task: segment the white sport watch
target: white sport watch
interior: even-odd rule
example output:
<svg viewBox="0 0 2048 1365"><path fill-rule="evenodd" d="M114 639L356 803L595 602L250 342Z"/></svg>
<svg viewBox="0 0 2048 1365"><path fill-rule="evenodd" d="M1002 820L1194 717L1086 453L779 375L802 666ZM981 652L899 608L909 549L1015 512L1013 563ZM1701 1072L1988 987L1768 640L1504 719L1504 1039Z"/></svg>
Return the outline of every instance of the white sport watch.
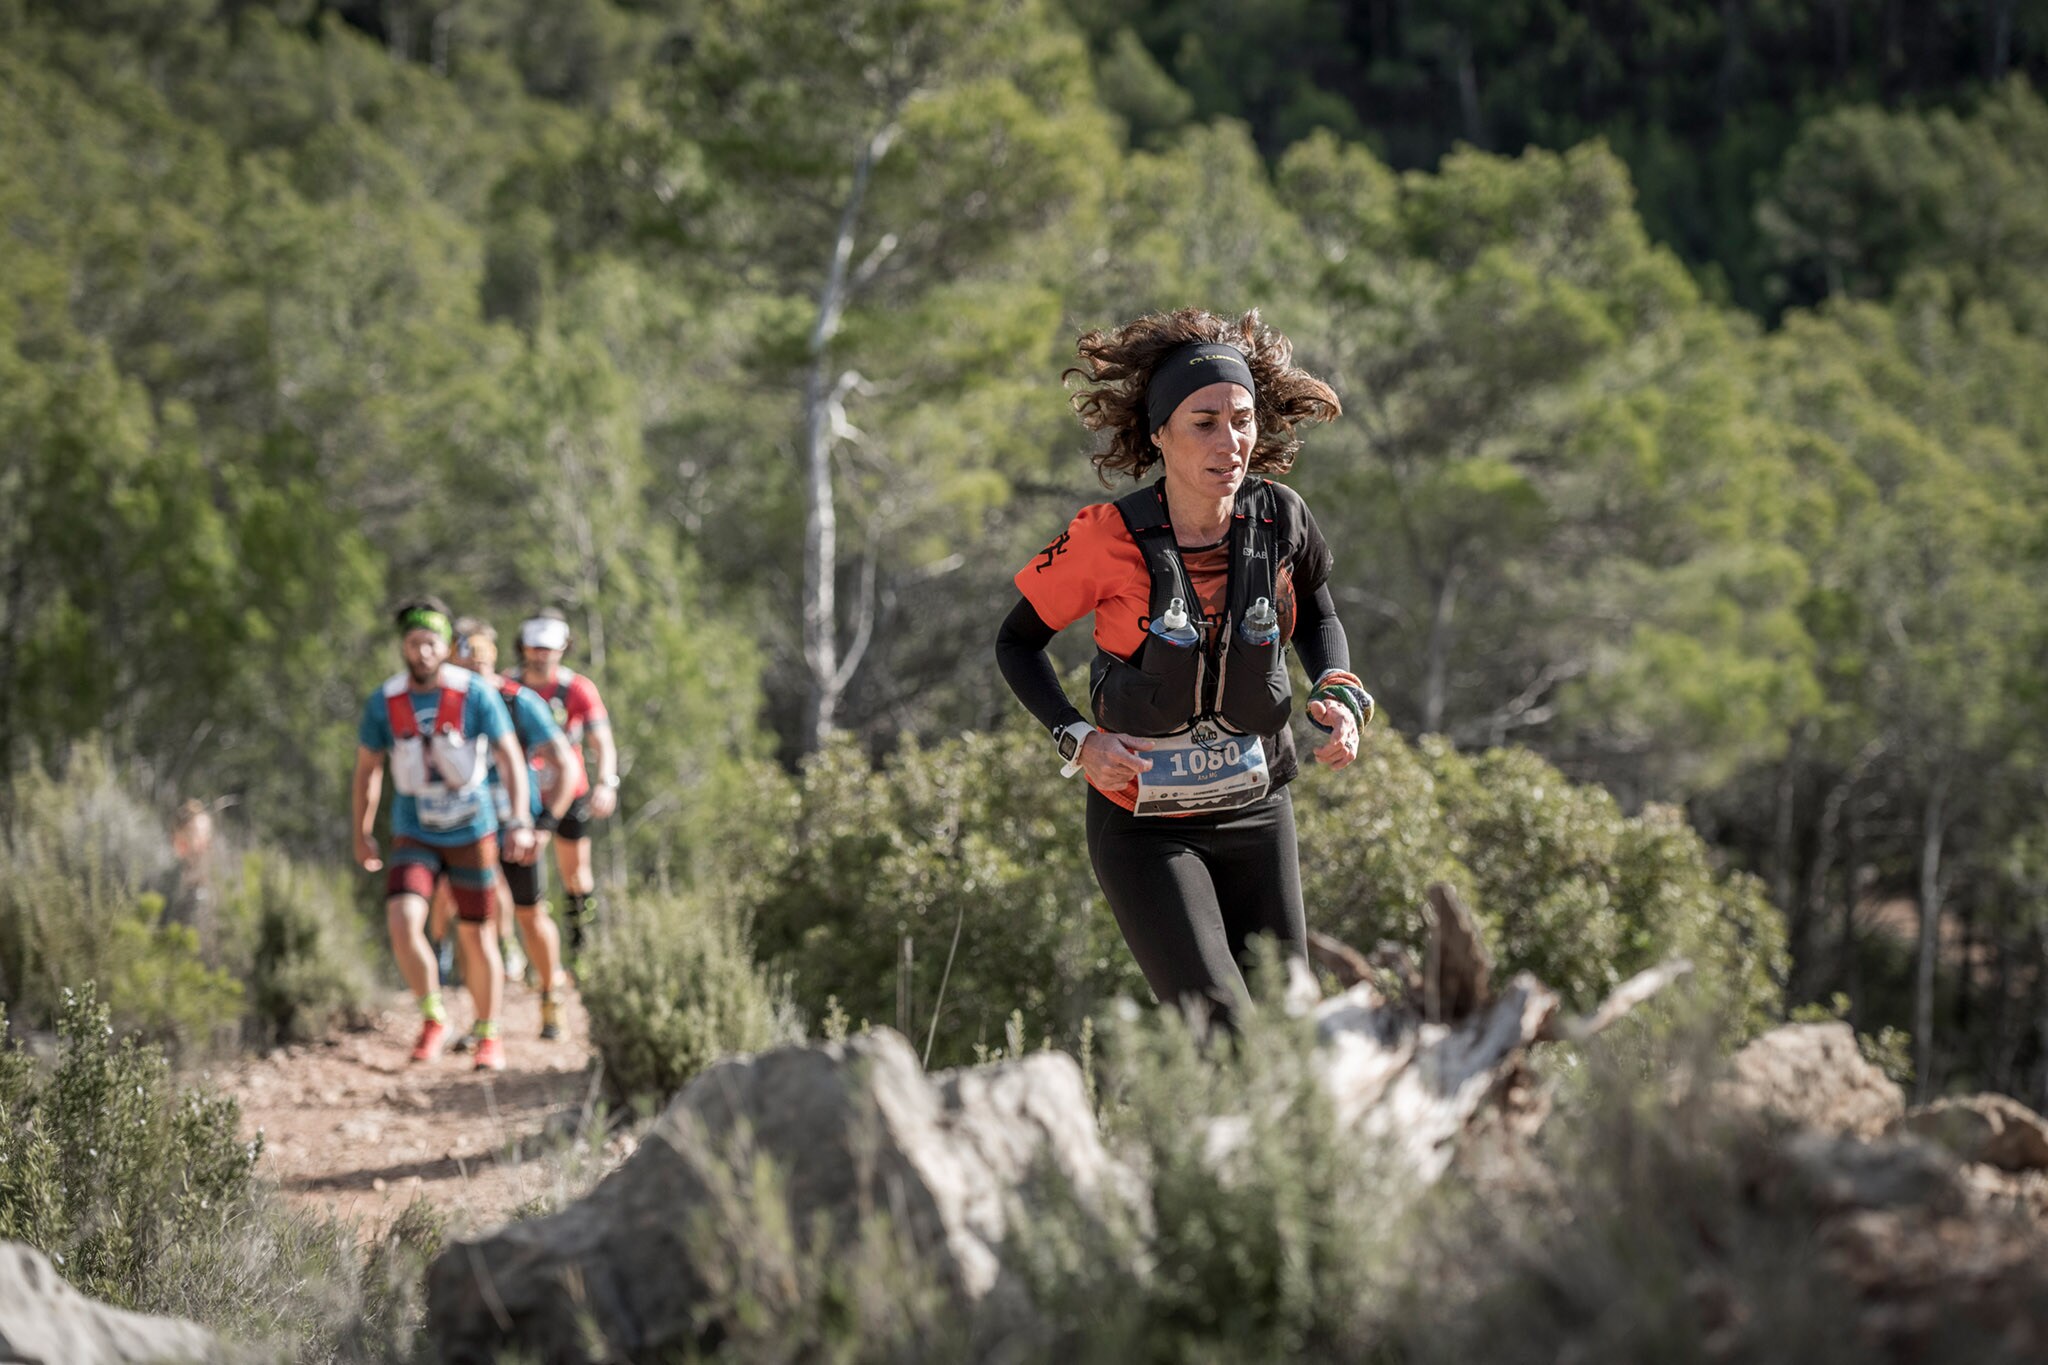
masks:
<svg viewBox="0 0 2048 1365"><path fill-rule="evenodd" d="M1053 737L1063 764L1061 771L1062 777L1071 778L1081 770L1080 753L1087 736L1095 732L1095 727L1085 722L1077 721L1055 732Z"/></svg>

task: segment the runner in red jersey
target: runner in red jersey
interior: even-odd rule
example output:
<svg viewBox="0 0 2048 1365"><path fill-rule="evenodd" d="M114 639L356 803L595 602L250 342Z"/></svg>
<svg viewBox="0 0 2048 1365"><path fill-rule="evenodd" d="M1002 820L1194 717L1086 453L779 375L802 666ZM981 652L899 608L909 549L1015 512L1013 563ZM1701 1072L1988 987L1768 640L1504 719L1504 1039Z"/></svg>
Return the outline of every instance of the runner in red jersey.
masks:
<svg viewBox="0 0 2048 1365"><path fill-rule="evenodd" d="M557 770L542 753L533 759L533 775L548 805L559 783L569 782L576 794L555 835L554 848L564 890L569 955L579 953L594 919L594 872L590 857L590 826L616 812L619 781L616 749L606 708L593 681L561 664L573 640L569 625L558 611L545 610L522 624L520 638L523 666L518 680L545 700L577 756L574 772Z"/></svg>

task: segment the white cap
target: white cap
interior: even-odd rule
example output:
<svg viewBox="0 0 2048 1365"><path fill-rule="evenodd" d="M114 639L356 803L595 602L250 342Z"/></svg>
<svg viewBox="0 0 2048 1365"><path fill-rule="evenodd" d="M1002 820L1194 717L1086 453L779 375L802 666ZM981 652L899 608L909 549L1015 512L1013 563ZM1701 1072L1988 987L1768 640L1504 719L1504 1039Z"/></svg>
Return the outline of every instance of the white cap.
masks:
<svg viewBox="0 0 2048 1365"><path fill-rule="evenodd" d="M535 617L527 620L521 625L520 642L523 647L551 650L562 650L567 648L570 636L570 628L565 621L547 617Z"/></svg>

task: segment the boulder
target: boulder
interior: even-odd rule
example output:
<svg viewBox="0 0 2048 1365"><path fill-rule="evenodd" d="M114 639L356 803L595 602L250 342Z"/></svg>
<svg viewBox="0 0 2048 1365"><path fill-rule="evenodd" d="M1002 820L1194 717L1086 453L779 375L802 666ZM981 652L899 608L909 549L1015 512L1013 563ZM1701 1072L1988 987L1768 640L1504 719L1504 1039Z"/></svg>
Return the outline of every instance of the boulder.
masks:
<svg viewBox="0 0 2048 1365"><path fill-rule="evenodd" d="M678 1094L630 1159L583 1200L558 1214L510 1226L482 1240L452 1245L428 1268L428 1329L446 1365L488 1362L516 1349L551 1363L662 1358L714 1344L728 1334L738 1239L758 1236L757 1219L826 1258L850 1253L862 1237L863 1214L886 1210L904 1251L978 1326L1013 1340L1032 1331L1032 1305L999 1253L1018 1200L1029 1198L1040 1172L1051 1172L1087 1206L1134 1196L1134 1179L1101 1145L1079 1069L1066 1054L1045 1052L997 1065L926 1076L909 1044L893 1031L877 1030L844 1042L782 1049L714 1065ZM765 1157L781 1183L760 1181Z"/></svg>
<svg viewBox="0 0 2048 1365"><path fill-rule="evenodd" d="M1751 1042L1733 1057L1733 1077L1723 1092L1731 1102L1825 1131L1875 1138L1905 1111L1899 1086L1862 1056L1852 1030L1845 1022L1787 1024Z"/></svg>
<svg viewBox="0 0 2048 1365"><path fill-rule="evenodd" d="M10 1365L178 1365L210 1365L230 1359L219 1341L199 1326L180 1319L153 1317L118 1309L86 1297L64 1280L43 1253L18 1243L0 1242L0 1361Z"/></svg>
<svg viewBox="0 0 2048 1365"><path fill-rule="evenodd" d="M2048 1123L2022 1103L2003 1095L1988 1093L1944 1100L1906 1112L1891 1122L1890 1131L1910 1133L1942 1145L1963 1161L1990 1165L2009 1172L2048 1170Z"/></svg>

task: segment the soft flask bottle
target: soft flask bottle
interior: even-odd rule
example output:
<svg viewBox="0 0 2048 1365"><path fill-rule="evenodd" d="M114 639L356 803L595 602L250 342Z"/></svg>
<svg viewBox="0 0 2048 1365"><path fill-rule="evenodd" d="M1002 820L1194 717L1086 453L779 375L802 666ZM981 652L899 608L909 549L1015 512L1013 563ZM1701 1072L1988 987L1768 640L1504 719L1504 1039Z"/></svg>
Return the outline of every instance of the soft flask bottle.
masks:
<svg viewBox="0 0 2048 1365"><path fill-rule="evenodd" d="M1273 643L1279 637L1279 621L1272 602L1269 598L1261 597L1255 601L1242 620L1240 630L1246 642L1255 646L1265 646Z"/></svg>
<svg viewBox="0 0 2048 1365"><path fill-rule="evenodd" d="M1192 647L1199 640L1199 632L1191 622L1183 598L1175 597L1170 602L1166 611L1153 621L1149 629L1152 635L1178 648Z"/></svg>

